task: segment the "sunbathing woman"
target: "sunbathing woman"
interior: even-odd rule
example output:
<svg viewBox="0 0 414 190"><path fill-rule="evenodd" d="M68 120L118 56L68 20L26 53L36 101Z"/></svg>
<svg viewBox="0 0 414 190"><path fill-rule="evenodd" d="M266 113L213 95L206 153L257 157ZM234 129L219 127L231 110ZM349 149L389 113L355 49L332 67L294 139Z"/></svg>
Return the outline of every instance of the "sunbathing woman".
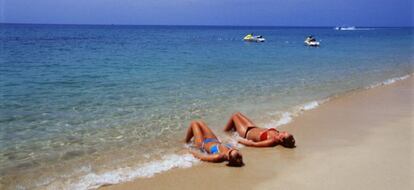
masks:
<svg viewBox="0 0 414 190"><path fill-rule="evenodd" d="M258 147L269 147L279 145L279 144L285 147L290 148L295 148L295 141L292 135L286 132L280 132L274 128L259 128L251 121L245 116L239 112L232 116L225 127L224 131L229 131L235 129L238 133L244 139L240 139L239 142L247 146Z"/></svg>
<svg viewBox="0 0 414 190"><path fill-rule="evenodd" d="M185 142L189 143L193 136L194 140L193 142L196 147L200 149L203 153L193 150L189 151L196 157L204 161L214 162L218 162L229 161L229 166L242 166L243 164L242 156L238 150L231 147L232 146L226 145L221 143L214 134L207 126L204 122L200 121L192 121L187 131Z"/></svg>

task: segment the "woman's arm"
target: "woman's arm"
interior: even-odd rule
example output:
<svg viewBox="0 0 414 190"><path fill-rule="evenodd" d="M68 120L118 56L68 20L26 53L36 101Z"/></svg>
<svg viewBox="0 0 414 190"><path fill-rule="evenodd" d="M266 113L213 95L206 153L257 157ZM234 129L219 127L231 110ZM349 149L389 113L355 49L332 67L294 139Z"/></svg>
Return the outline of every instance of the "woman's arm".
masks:
<svg viewBox="0 0 414 190"><path fill-rule="evenodd" d="M238 142L247 146L256 147L268 147L275 146L276 144L274 139L270 139L263 141L257 142L251 141L253 140L249 140L242 138L244 139L239 139Z"/></svg>
<svg viewBox="0 0 414 190"><path fill-rule="evenodd" d="M214 162L220 162L225 161L225 158L223 154L218 154L210 155L198 152L198 151L193 150L189 150L190 152L191 153L197 158L203 161Z"/></svg>
<svg viewBox="0 0 414 190"><path fill-rule="evenodd" d="M238 142L244 145L249 146L253 146L254 142L255 141L244 139L246 138L241 138L237 140L239 141Z"/></svg>

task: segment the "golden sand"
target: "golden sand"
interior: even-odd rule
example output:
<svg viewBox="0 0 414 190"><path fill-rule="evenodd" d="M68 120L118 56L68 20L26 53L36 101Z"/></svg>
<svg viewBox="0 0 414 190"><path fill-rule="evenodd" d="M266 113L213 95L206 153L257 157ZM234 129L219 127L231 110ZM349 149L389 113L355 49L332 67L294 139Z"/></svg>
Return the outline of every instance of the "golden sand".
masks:
<svg viewBox="0 0 414 190"><path fill-rule="evenodd" d="M238 189L378 189L413 189L414 170L413 161L414 111L414 77L392 84L371 89L352 92L334 99L313 110L309 111L298 117L291 123L281 128L295 134L297 149L286 149L282 147L266 148L242 148L246 166L239 168L227 167L224 162L219 164L203 163L188 169L175 169L155 176L151 178L139 179L126 183L102 187L101 189L194 189L202 190L223 189L233 188Z"/></svg>

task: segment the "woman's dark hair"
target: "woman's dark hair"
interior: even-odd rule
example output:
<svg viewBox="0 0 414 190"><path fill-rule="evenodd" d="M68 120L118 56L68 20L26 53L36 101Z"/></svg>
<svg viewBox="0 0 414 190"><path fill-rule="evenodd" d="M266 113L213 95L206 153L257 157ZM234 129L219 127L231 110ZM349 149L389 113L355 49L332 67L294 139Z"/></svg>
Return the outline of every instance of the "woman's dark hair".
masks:
<svg viewBox="0 0 414 190"><path fill-rule="evenodd" d="M287 148L295 148L295 140L293 136L294 135L288 135L288 136L282 139L281 145Z"/></svg>
<svg viewBox="0 0 414 190"><path fill-rule="evenodd" d="M238 150L234 149L233 150L232 149L230 153L229 151L229 161L228 166L239 167L243 166L244 165L242 156L239 152Z"/></svg>

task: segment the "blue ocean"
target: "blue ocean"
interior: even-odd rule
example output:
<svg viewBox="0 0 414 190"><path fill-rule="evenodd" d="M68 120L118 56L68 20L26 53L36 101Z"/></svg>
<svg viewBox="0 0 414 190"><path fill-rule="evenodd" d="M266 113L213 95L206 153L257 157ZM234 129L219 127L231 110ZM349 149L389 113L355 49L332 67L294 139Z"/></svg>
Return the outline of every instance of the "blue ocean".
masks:
<svg viewBox="0 0 414 190"><path fill-rule="evenodd" d="M68 25L0 24L0 189L82 189L95 188L107 183L117 183L139 177L147 177L177 167L189 167L199 161L187 154L183 139L190 120L203 119L224 140L234 140L220 131L232 114L237 111L243 112L260 125L277 127L288 123L302 112L316 107L331 98L351 91L388 83L405 78L414 72L414 28L358 28L347 31L339 31L329 27L316 28L292 27L175 26ZM260 43L241 41L248 32L264 36L266 42ZM319 47L304 46L304 39L312 34L320 43Z"/></svg>

